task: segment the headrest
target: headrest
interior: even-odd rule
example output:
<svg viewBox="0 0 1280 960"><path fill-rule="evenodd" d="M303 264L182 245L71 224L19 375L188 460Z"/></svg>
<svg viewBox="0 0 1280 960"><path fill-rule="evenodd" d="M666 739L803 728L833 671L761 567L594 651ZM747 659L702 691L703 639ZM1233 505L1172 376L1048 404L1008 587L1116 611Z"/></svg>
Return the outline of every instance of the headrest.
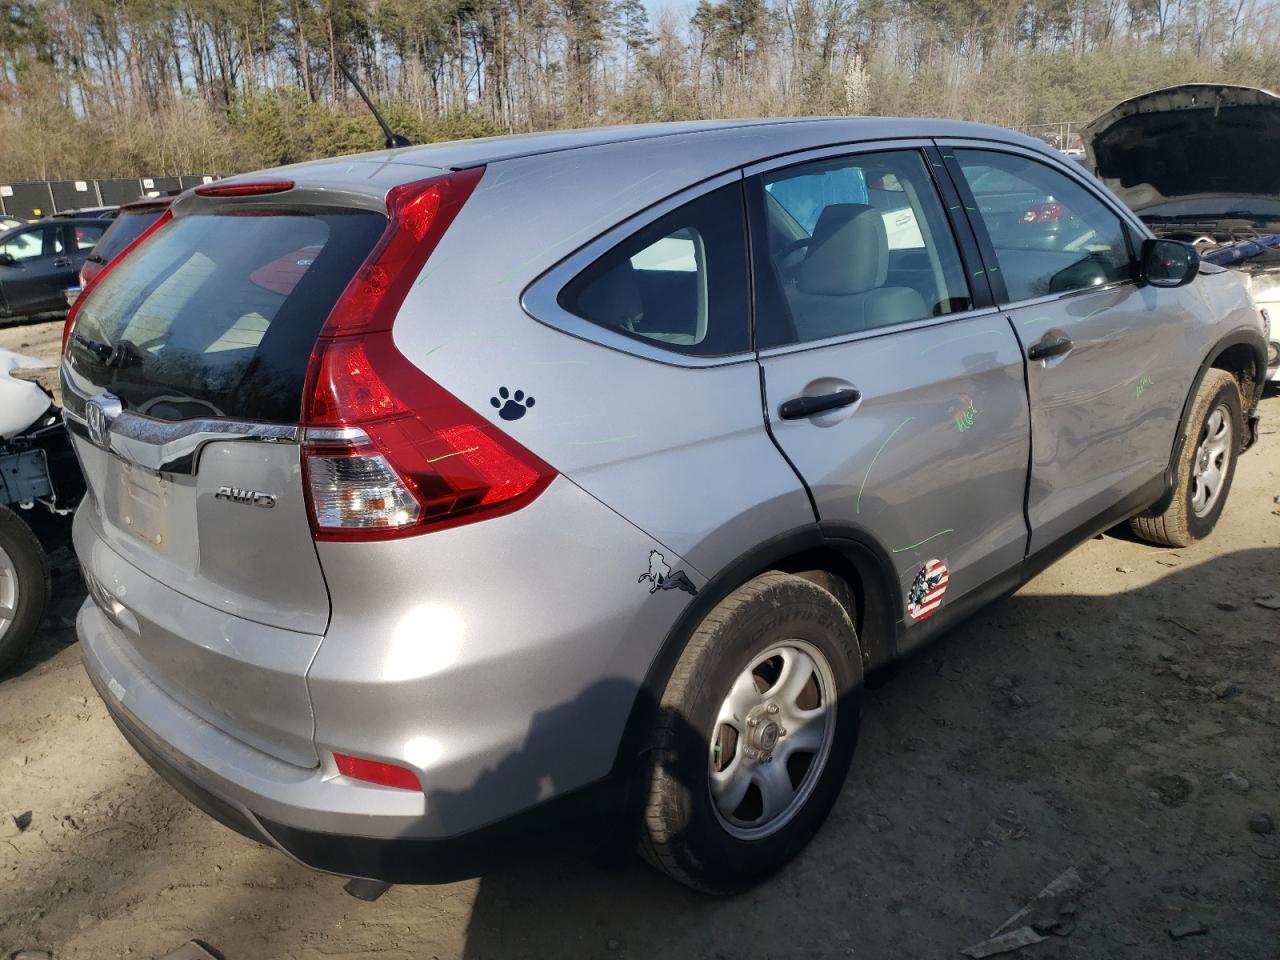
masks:
<svg viewBox="0 0 1280 960"><path fill-rule="evenodd" d="M814 229L806 257L801 265L798 278L798 287L801 292L825 295L845 295L862 293L882 286L887 278L888 264L888 247L887 234L881 213L866 204L830 204L821 213Z"/></svg>

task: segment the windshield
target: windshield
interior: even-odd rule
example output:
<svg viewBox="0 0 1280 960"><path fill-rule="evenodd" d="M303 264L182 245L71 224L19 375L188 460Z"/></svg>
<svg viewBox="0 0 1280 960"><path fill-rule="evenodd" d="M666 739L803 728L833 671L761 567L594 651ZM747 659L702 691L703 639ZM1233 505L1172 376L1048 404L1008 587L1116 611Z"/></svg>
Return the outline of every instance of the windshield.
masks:
<svg viewBox="0 0 1280 960"><path fill-rule="evenodd" d="M189 215L172 220L105 276L81 306L67 348L72 374L83 387L98 386L118 396L126 409L163 420L215 417L296 422L300 413L304 377L315 338L340 294L383 232L387 218L374 213L328 209L313 213L291 211Z"/></svg>
<svg viewBox="0 0 1280 960"><path fill-rule="evenodd" d="M165 209L162 205L122 211L98 243L91 258L100 263L107 263L139 236L161 216Z"/></svg>

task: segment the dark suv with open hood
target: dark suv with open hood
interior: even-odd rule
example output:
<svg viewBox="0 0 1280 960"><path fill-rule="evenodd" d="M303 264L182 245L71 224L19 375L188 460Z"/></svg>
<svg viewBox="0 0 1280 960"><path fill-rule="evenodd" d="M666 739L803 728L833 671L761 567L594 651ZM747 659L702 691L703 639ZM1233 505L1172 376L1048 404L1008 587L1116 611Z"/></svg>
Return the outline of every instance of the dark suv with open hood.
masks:
<svg viewBox="0 0 1280 960"><path fill-rule="evenodd" d="M1232 85L1195 83L1166 88L1126 100L1089 124L1082 135L1090 165L1109 188L1148 225L1156 236L1193 242L1205 260L1239 270L1246 276L1254 299L1271 317L1268 364L1270 379L1280 378L1280 335L1275 326L1280 313L1280 154L1280 96L1262 89Z"/></svg>

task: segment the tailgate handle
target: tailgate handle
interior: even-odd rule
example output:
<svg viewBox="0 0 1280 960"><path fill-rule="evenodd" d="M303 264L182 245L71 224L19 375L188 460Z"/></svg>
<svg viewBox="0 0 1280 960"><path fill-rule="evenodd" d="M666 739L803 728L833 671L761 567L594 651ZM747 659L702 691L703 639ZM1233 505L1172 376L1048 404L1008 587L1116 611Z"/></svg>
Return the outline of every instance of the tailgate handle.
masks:
<svg viewBox="0 0 1280 960"><path fill-rule="evenodd" d="M860 391L853 389L843 389L832 393L814 396L803 396L786 401L779 407L779 416L784 420L804 419L820 413L844 407L857 402L861 397Z"/></svg>

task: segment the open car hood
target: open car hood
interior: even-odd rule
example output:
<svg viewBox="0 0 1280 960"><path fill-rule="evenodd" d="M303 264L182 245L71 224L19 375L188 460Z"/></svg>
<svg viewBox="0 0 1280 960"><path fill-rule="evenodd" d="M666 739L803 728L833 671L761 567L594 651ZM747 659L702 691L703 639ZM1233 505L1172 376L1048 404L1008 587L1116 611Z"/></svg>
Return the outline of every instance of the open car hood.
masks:
<svg viewBox="0 0 1280 960"><path fill-rule="evenodd" d="M1280 232L1280 96L1255 87L1195 83L1166 88L1124 101L1086 126L1081 137L1091 166L1111 190L1144 219L1173 214L1207 220L1245 218L1266 232Z"/></svg>

